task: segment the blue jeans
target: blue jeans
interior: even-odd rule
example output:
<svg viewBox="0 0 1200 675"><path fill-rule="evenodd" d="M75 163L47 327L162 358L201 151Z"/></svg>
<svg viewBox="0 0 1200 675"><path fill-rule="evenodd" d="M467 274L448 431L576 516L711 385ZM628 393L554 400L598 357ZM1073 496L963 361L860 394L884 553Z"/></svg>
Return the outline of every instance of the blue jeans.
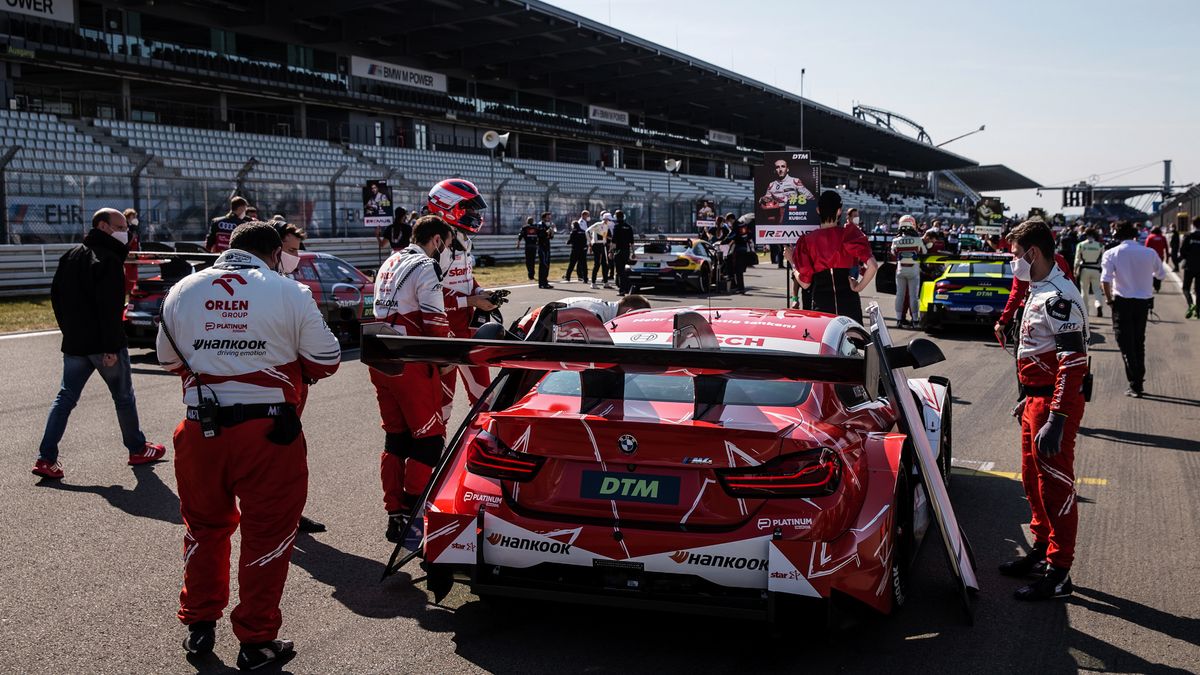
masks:
<svg viewBox="0 0 1200 675"><path fill-rule="evenodd" d="M115 406L124 444L130 453L142 452L146 439L140 428L131 376L131 365L127 349L120 349L117 362L113 367L102 367L102 354L83 356L63 354L63 374L59 392L51 408L39 450L39 458L52 464L58 460L58 444L64 434L69 417L93 372L98 372L110 390Z"/></svg>

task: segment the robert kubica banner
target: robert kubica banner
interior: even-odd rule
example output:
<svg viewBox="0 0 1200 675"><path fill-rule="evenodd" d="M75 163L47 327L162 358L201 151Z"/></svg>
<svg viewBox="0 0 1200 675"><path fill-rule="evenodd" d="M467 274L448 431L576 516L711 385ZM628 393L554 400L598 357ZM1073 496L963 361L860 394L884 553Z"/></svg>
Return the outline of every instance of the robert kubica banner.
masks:
<svg viewBox="0 0 1200 675"><path fill-rule="evenodd" d="M810 153L806 151L780 151L764 153L764 164L755 168L753 174L757 244L793 244L803 232L817 228L819 224L816 208L816 196L819 190L817 174L811 163Z"/></svg>
<svg viewBox="0 0 1200 675"><path fill-rule="evenodd" d="M369 227L381 227L390 226L393 222L393 212L392 191L386 180L368 180L362 189L363 211L363 225Z"/></svg>

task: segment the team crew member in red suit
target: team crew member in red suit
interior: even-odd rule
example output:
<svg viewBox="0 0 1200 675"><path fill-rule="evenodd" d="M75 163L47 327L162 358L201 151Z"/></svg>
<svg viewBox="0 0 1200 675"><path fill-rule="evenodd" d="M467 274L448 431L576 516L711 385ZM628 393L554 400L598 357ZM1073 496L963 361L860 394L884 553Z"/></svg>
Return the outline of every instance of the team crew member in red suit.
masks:
<svg viewBox="0 0 1200 675"><path fill-rule="evenodd" d="M1041 220L1023 222L1007 235L1013 246L1013 274L1029 282L1029 295L1019 332L1018 379L1024 398L1019 410L1022 432L1022 480L1032 514L1030 527L1034 542L1029 554L999 566L1004 575L1019 577L1040 574L1038 579L1014 592L1018 600L1039 600L1069 596L1073 590L1069 573L1073 562L1078 519L1073 465L1076 435L1084 412L1083 380L1087 372L1087 317L1079 291L1054 260L1055 242L1050 228Z"/></svg>
<svg viewBox="0 0 1200 675"><path fill-rule="evenodd" d="M441 216L452 228L452 239L438 262L443 275L442 280L445 306L451 332L456 337L470 337L474 333L471 323L476 309L486 312L494 310L497 306L488 300L491 291L480 287L473 275L470 236L478 233L483 223L482 211L488 207L474 184L461 178L441 181L431 189L428 199L430 213ZM457 378L461 375L471 404L475 403L491 381L490 369L485 366L469 367L447 367L442 370L442 378L444 398L443 419L448 419L452 408Z"/></svg>
<svg viewBox="0 0 1200 675"><path fill-rule="evenodd" d="M1017 313L1025 306L1029 282L1014 276L1009 297L994 327L994 331L998 339L1003 342L1004 336L1017 317ZM1060 269L1068 280L1074 283L1074 276L1065 258L1060 253L1054 253L1054 263Z"/></svg>
<svg viewBox="0 0 1200 675"><path fill-rule="evenodd" d="M1168 260L1167 254L1168 242L1166 238L1163 234L1161 226L1155 226L1145 240L1145 246L1155 251L1164 263ZM1154 277L1153 282L1153 289L1156 294L1161 288L1162 280Z"/></svg>
<svg viewBox="0 0 1200 675"><path fill-rule="evenodd" d="M241 524L241 550L237 566L240 602L230 615L234 633L242 644L237 663L240 668L256 668L290 655L295 650L291 641L277 639L281 618L279 603L288 571L292 546L307 493L307 447L296 410L302 380L330 377L339 365L341 351L306 288L276 273L282 258L281 240L272 225L254 222L237 227L230 238L230 247L211 268L190 275L173 287L164 303L157 348L160 364L183 378L183 397L188 413L174 433L176 476L184 525L184 575L178 617L190 629L183 648L196 655L213 651L216 623L228 601L230 537Z"/></svg>
<svg viewBox="0 0 1200 675"><path fill-rule="evenodd" d="M796 279L802 289L811 289L812 310L845 316L862 323L862 309L859 293L866 288L876 274L878 267L867 239L857 225L837 225L843 203L837 191L827 190L820 195L817 208L821 223L819 228L808 232L800 237L793 249L791 259ZM851 280L852 273L861 266L866 269L856 281Z"/></svg>
<svg viewBox="0 0 1200 675"><path fill-rule="evenodd" d="M391 376L372 368L368 371L376 392L386 438L381 460L381 479L388 518L386 538L396 543L402 535L400 528L425 487L444 448L445 422L442 416L443 390L439 369L431 364L411 363L399 375ZM375 316L403 336L452 337L444 302L442 274L437 261L448 248L452 237L450 226L439 216L429 215L419 219L413 228L413 244L387 258L376 278Z"/></svg>
<svg viewBox="0 0 1200 675"><path fill-rule="evenodd" d="M247 213L249 208L247 200L239 196L231 198L229 214L213 219L210 224L209 232L205 241L205 249L211 253L221 253L230 248L230 237L234 229L241 224L255 219L248 216Z"/></svg>

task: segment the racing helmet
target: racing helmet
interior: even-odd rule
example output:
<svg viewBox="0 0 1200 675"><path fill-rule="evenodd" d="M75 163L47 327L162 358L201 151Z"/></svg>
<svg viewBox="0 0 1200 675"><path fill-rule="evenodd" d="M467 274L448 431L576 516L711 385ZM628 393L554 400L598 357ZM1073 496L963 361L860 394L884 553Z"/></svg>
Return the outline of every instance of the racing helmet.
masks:
<svg viewBox="0 0 1200 675"><path fill-rule="evenodd" d="M450 225L469 234L477 234L483 225L483 218L480 212L487 207L481 193L472 182L459 178L452 178L437 183L428 193L428 204L429 212L440 216Z"/></svg>
<svg viewBox="0 0 1200 675"><path fill-rule="evenodd" d="M917 222L912 215L905 214L900 217L898 223L899 230L908 227L914 230L917 228Z"/></svg>

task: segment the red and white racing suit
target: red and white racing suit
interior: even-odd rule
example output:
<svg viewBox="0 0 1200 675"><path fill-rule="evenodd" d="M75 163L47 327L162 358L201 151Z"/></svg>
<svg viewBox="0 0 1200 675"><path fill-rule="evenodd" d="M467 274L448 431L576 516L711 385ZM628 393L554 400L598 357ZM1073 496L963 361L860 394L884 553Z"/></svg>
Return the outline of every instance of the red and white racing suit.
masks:
<svg viewBox="0 0 1200 675"><path fill-rule="evenodd" d="M1048 546L1047 559L1055 568L1070 569L1073 560L1078 520L1073 464L1076 436L1084 410L1083 380L1088 368L1086 350L1088 326L1079 291L1057 265L1045 279L1031 283L1020 330L1018 353L1018 378L1026 398L1022 419L1022 479L1032 514L1030 526L1036 545ZM1060 454L1045 458L1037 452L1035 436L1052 414L1066 416Z"/></svg>
<svg viewBox="0 0 1200 675"><path fill-rule="evenodd" d="M475 311L468 303L468 297L486 294L486 290L479 286L474 277L471 257L466 251L457 251L442 279L445 306L452 335L459 337L470 337L475 333L470 324ZM487 366L450 366L442 369L443 396L443 420L449 420L452 409L457 379L461 376L469 401L473 405L491 382L491 372Z"/></svg>
<svg viewBox="0 0 1200 675"><path fill-rule="evenodd" d="M183 624L218 620L229 599L230 536L241 525L241 547L238 569L240 602L231 615L234 633L242 643L275 640L281 621L279 606L298 522L307 494L306 442L302 432L286 444L277 444L265 437L299 405L304 377L313 380L333 375L342 355L337 340L328 329L307 288L272 271L263 261L243 250L231 249L220 256L214 266L186 277L171 289L162 308L162 321L183 354L177 353L161 329L156 342L160 365L183 378L183 398L189 412L174 432L175 468L182 516L185 526L183 587L178 615ZM196 412L200 392L220 404L220 435L205 439Z"/></svg>
<svg viewBox="0 0 1200 675"><path fill-rule="evenodd" d="M389 376L371 367L368 372L375 388L386 439L381 458L381 478L384 494L384 504L389 514L402 513L414 505L430 477L443 449L446 424L441 412L443 397L439 368L427 363L408 363L400 375ZM399 333L412 336L450 337L451 333L444 303L442 283L436 262L414 243L387 258L377 275L374 305L375 317L391 325Z"/></svg>

